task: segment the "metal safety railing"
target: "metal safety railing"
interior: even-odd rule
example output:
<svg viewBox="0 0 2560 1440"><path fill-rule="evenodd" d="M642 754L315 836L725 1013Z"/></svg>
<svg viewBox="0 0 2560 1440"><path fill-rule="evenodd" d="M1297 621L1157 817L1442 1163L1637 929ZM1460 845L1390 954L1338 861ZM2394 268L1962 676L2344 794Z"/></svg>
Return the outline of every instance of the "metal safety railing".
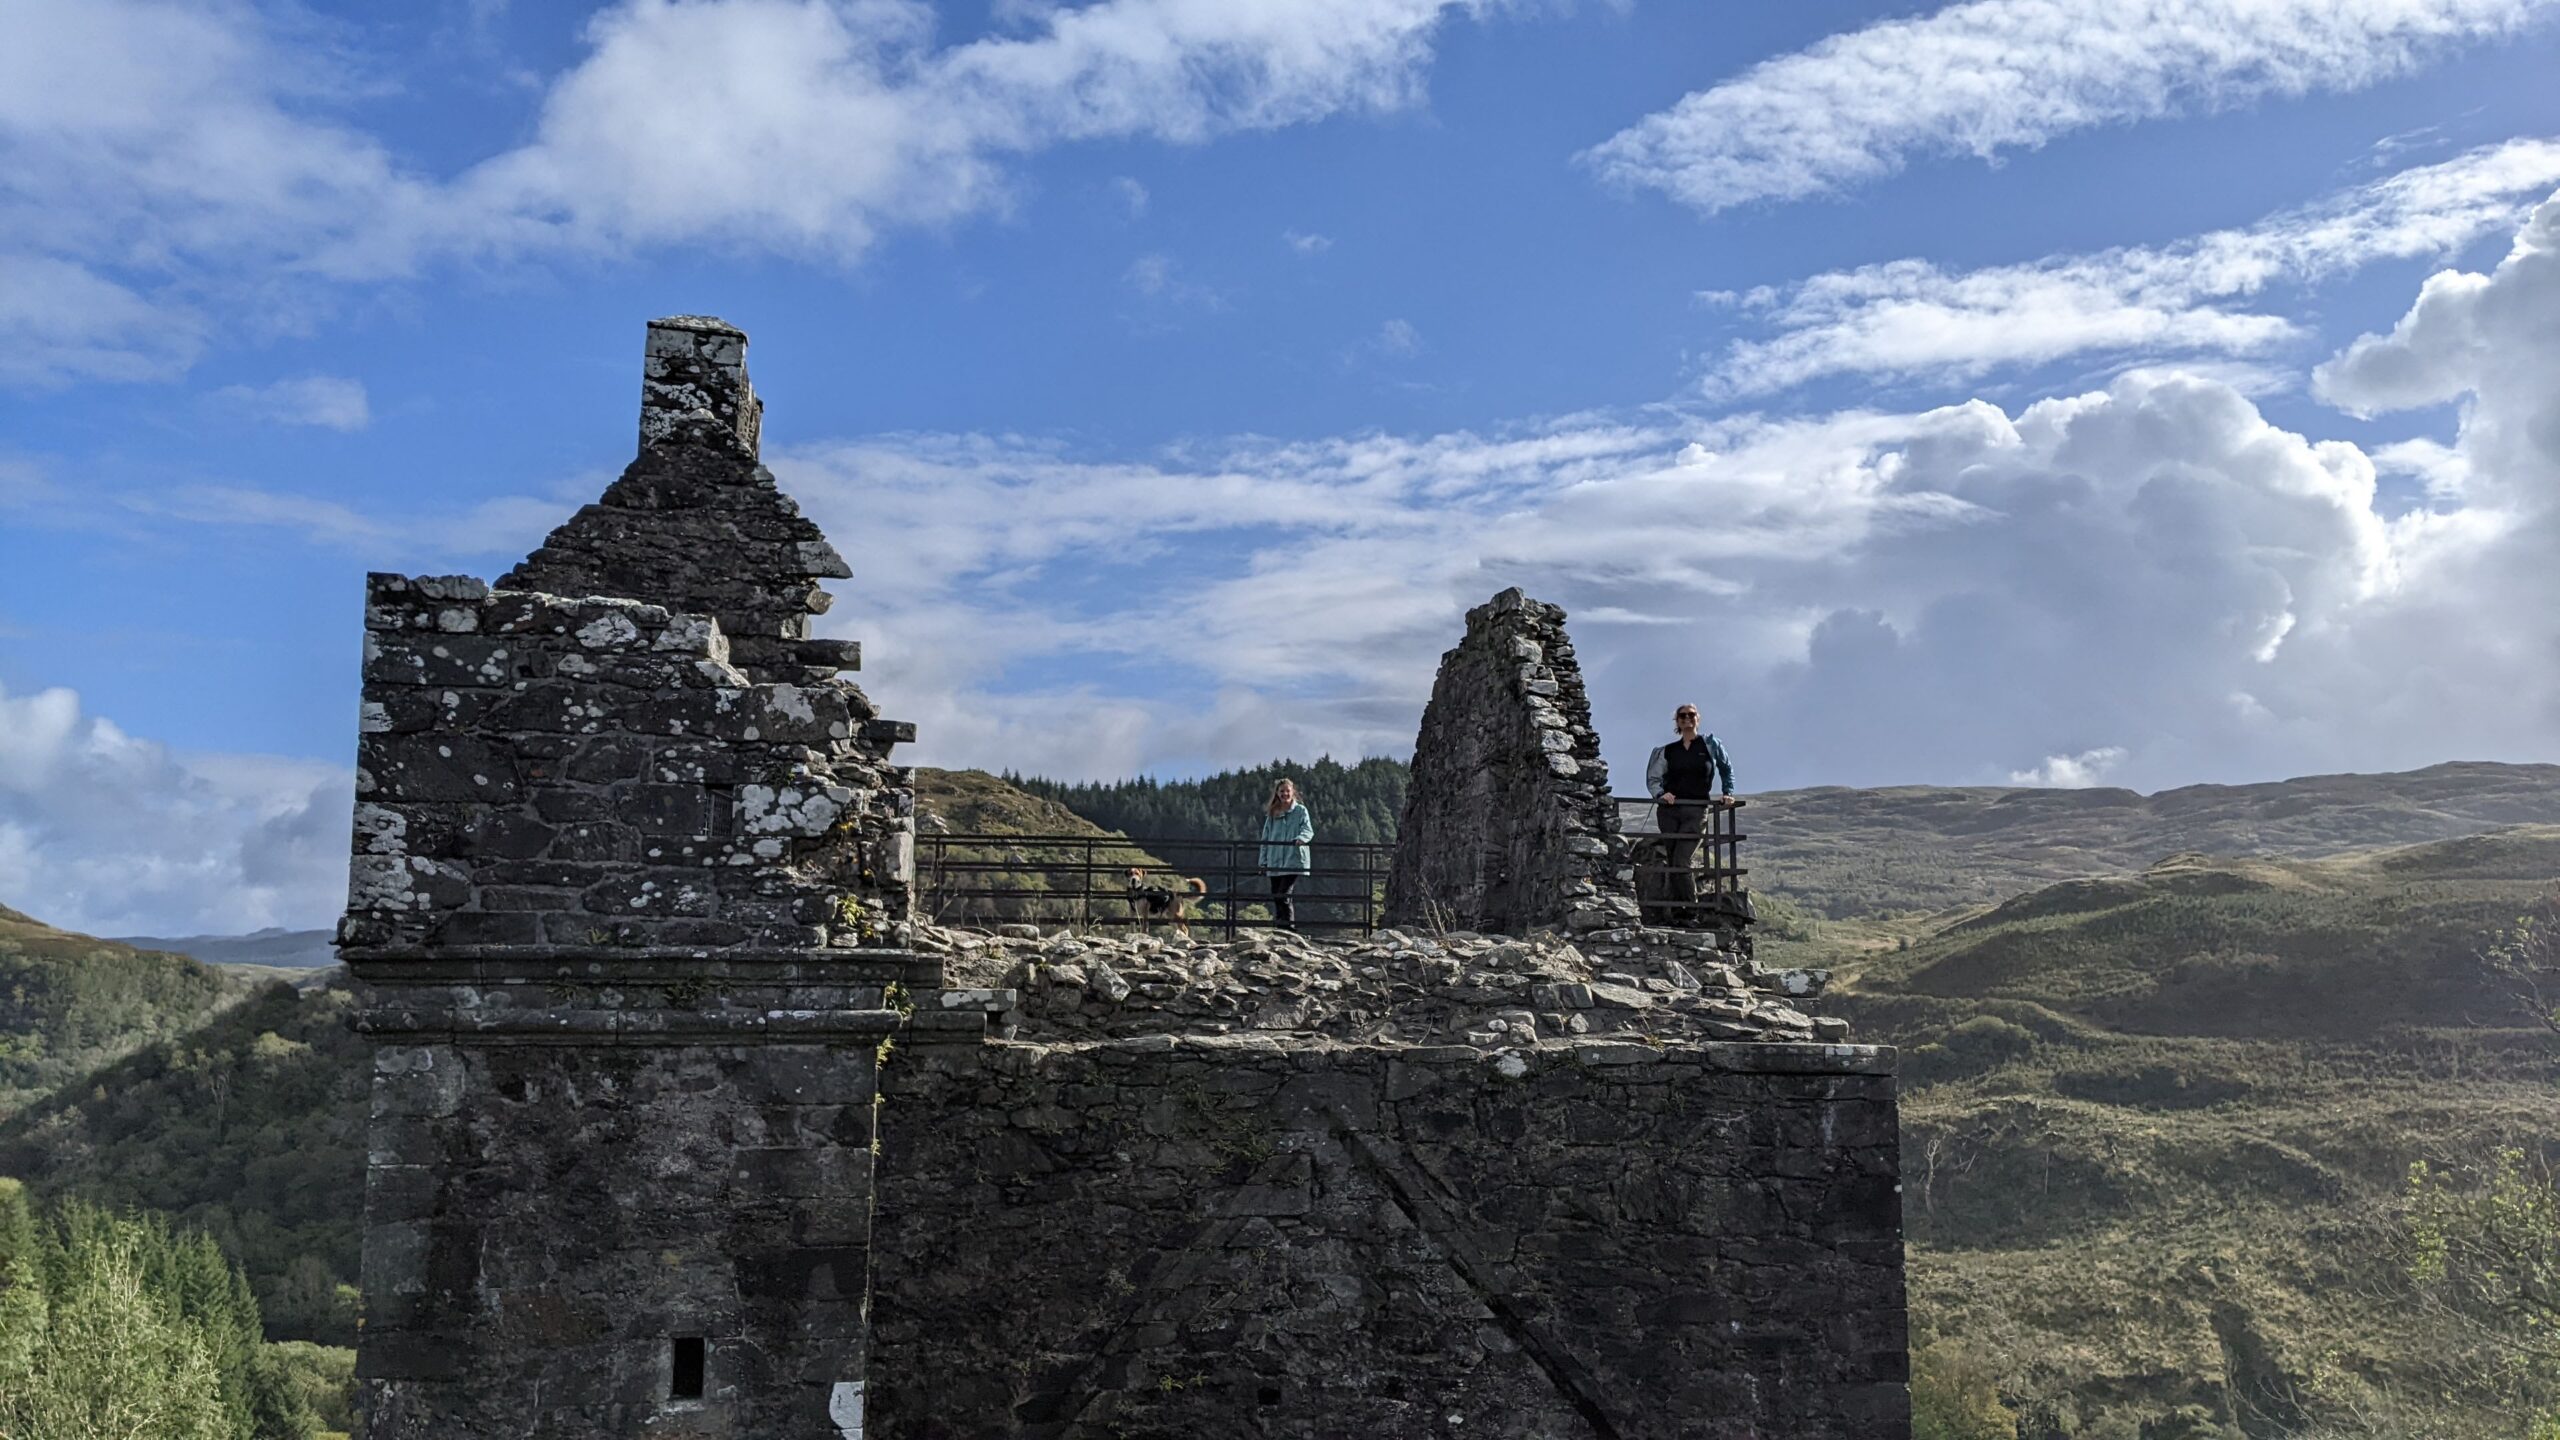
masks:
<svg viewBox="0 0 2560 1440"><path fill-rule="evenodd" d="M1231 941L1243 930L1277 926L1271 882L1259 863L1260 840L1219 837L1130 839L1114 836L924 833L917 835L917 913L941 925L968 927L1015 923L1211 931ZM1290 898L1299 931L1368 934L1377 926L1393 845L1319 840L1310 845L1312 867L1292 887Z"/></svg>
<svg viewBox="0 0 2560 1440"><path fill-rule="evenodd" d="M1751 917L1739 848L1746 836L1739 830L1739 812L1746 802L1737 799L1661 801L1654 797L1617 796L1619 828L1632 844L1639 911L1647 923L1672 928L1717 928L1749 923Z"/></svg>

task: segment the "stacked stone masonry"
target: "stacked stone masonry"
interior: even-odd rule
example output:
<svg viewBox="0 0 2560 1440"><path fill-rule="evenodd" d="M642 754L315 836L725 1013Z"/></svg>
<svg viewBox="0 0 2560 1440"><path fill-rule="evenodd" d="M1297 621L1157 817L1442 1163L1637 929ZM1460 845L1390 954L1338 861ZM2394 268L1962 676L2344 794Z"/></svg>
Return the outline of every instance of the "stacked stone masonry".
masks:
<svg viewBox="0 0 2560 1440"><path fill-rule="evenodd" d="M374 951L494 945L824 948L897 938L909 914L913 863L912 776L887 760L887 730L864 695L848 683L756 683L730 662L724 632L710 618L625 599L494 590L466 577L370 577L350 901L341 943Z"/></svg>
<svg viewBox="0 0 2560 1440"><path fill-rule="evenodd" d="M1515 587L1468 613L1462 642L1444 655L1420 727L1385 900L1387 924L1518 934L1545 925L1580 931L1633 926L1638 917L1630 854L1619 828L1581 674L1559 607L1529 598Z"/></svg>
<svg viewBox="0 0 2560 1440"><path fill-rule="evenodd" d="M1425 740L1452 763L1416 771L1418 831L1450 835L1484 814L1468 865L1404 877L1445 923L1332 947L1278 934L1218 948L1176 937L949 933L911 919L913 787L889 748L910 736L840 676L856 649L807 635L843 562L755 461L762 417L733 327L679 316L648 331L639 459L496 588L467 578L374 576L368 587L354 866L341 949L370 996L360 1023L375 1043L360 1372L366 1440L822 1437L1472 1435L1907 1438L1892 1055L1799 1008L1823 977L1752 967L1712 936L1632 928L1597 749L1560 612L1510 592L1476 613L1435 694ZM1460 902L1515 936L1453 930Z"/></svg>
<svg viewBox="0 0 2560 1440"><path fill-rule="evenodd" d="M1059 1047L1004 1042L903 1052L884 1070L884 1156L874 1237L872 1380L875 1434L906 1437L1500 1436L1568 1440L1866 1440L1909 1435L1894 1102L1886 1057L1831 1047L1725 1044L1669 1049L1623 1040L1488 1054L1468 1047L1345 1047L1262 1036L1195 1039L1165 1036Z"/></svg>

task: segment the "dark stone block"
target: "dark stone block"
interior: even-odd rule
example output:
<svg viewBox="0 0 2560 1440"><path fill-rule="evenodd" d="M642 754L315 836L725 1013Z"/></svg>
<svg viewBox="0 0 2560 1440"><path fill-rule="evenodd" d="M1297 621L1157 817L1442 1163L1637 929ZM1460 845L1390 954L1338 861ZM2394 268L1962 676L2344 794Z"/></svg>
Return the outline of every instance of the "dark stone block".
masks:
<svg viewBox="0 0 2560 1440"><path fill-rule="evenodd" d="M371 781L371 794L377 799L414 802L475 802L495 805L514 803L521 794L514 754L505 741L439 732L410 735L364 735L359 742L358 766Z"/></svg>
<svg viewBox="0 0 2560 1440"><path fill-rule="evenodd" d="M724 833L727 827L727 802L707 786L628 781L612 787L611 796L618 819L643 835L705 836Z"/></svg>
<svg viewBox="0 0 2560 1440"><path fill-rule="evenodd" d="M527 913L493 913L468 912L448 915L434 929L437 942L455 945L528 945L541 943L544 938L539 916Z"/></svg>

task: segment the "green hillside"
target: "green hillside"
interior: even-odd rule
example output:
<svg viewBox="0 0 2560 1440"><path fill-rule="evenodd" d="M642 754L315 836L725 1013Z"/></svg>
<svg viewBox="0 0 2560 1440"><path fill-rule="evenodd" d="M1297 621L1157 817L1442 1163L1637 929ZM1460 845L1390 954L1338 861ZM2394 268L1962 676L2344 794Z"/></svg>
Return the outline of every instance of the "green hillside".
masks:
<svg viewBox="0 0 2560 1440"><path fill-rule="evenodd" d="M1857 789L1826 787L1752 793L1746 826L1755 888L1783 896L1820 915L1843 919L1989 903L2056 881L2140 869L2177 852L2308 857L2452 838L2520 824L2560 824L2560 766L2477 762L2391 774L2314 776L2260 784L2189 786L2145 796L2129 790L1918 786ZM1282 761L1195 779L1074 783L1006 776L1019 789L1100 825L1141 839L1229 834L1251 820L1276 775L1295 776L1325 838L1352 841L1393 841L1410 770L1400 761L1373 757L1348 767L1324 758L1309 764Z"/></svg>
<svg viewBox="0 0 2560 1440"><path fill-rule="evenodd" d="M248 1272L272 1337L352 1344L352 1286L357 1276L369 1063L349 1023L354 999L335 978L316 990L271 982L182 1036L155 1041L0 1122L0 1175L22 1176L42 1197L158 1212L214 1238Z"/></svg>
<svg viewBox="0 0 2560 1440"><path fill-rule="evenodd" d="M148 1043L187 1032L244 991L246 985L218 969L178 955L143 950L55 928L0 905L0 1117L57 1087Z"/></svg>
<svg viewBox="0 0 2560 1440"><path fill-rule="evenodd" d="M2474 1168L2503 1144L2560 1157L2560 1041L2518 1023L2470 974L2469 957L2560 877L2560 828L2530 827L2447 842L2312 861L2174 859L2138 873L2064 883L1904 929L1910 948L1857 949L1874 931L1773 948L1784 959L1827 958L1846 970L1826 1006L1849 1017L1859 1038L1904 1045L1906 1210L1918 1324L1986 1349L2031 1438L2084 1434L2110 1412L2146 1436L2335 1435L2522 1436L2507 1414L2517 1398L2470 1373L2468 1341L2411 1322L2402 1295L2395 1211L2411 1162Z"/></svg>
<svg viewBox="0 0 2560 1440"><path fill-rule="evenodd" d="M983 926L1012 921L1083 922L1096 914L1117 915L1126 905L1114 900L1089 904L1067 898L1087 889L1084 867L1089 861L1101 872L1092 887L1111 893L1126 889L1118 873L1133 865L1159 871L1166 867L1154 855L1123 843L1091 853L1079 843L997 843L925 846L918 859L918 915L951 926ZM1053 800L1032 794L997 776L974 770L947 771L920 767L915 773L919 835L1037 836L1119 841L1124 838ZM1006 897L969 893L995 890L1021 892Z"/></svg>

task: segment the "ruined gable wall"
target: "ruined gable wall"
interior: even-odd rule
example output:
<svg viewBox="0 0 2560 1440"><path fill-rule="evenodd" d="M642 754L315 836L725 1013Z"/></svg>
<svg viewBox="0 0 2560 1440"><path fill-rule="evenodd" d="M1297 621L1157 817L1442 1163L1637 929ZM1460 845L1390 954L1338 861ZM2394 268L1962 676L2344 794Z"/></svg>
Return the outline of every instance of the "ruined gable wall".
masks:
<svg viewBox="0 0 2560 1440"><path fill-rule="evenodd" d="M874 1258L870 1387L874 1440L952 1435L1305 1436L1449 1434L1683 1440L1898 1440L1909 1435L1892 1052L1806 1045L1589 1043L1493 1054L1462 1047L1337 1046L1265 1037L1153 1038L1074 1045L901 1046L884 1067Z"/></svg>
<svg viewBox="0 0 2560 1440"><path fill-rule="evenodd" d="M1467 614L1465 638L1443 657L1422 722L1385 899L1386 924L1518 934L1543 925L1582 931L1631 925L1637 918L1627 847L1619 834L1588 701L1561 609L1510 589Z"/></svg>
<svg viewBox="0 0 2560 1440"><path fill-rule="evenodd" d="M858 643L810 638L810 620L832 605L819 579L849 577L852 571L819 528L806 518L758 459L762 409L746 373L746 334L714 318L680 315L651 322L645 343L638 456L606 492L552 532L534 553L498 582L501 588L561 594L625 596L716 619L729 643L729 660L754 680L821 683L860 665Z"/></svg>

